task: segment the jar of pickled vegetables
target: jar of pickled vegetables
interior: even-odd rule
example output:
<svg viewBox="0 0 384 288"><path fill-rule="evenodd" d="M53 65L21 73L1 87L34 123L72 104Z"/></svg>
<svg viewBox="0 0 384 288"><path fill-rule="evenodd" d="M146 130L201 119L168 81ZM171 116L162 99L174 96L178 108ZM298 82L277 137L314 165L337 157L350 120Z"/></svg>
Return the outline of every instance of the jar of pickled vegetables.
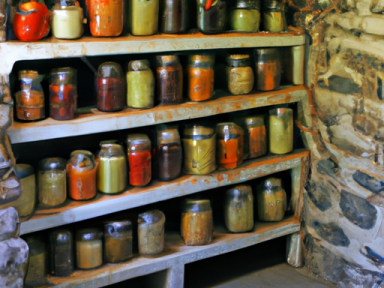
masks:
<svg viewBox="0 0 384 288"><path fill-rule="evenodd" d="M157 254L163 251L164 247L164 232L165 216L163 212L157 209L155 210L151 210L144 213L138 215L138 241L139 253L142 255L150 255Z"/></svg>
<svg viewBox="0 0 384 288"><path fill-rule="evenodd" d="M160 0L160 21L161 19L160 28L161 32L171 34L182 33L187 31L188 19L188 12L189 14L188 5L189 0Z"/></svg>
<svg viewBox="0 0 384 288"><path fill-rule="evenodd" d="M29 217L33 212L35 207L36 201L36 180L34 170L32 166L27 164L16 164L14 170L16 175L19 180L21 187L21 196L14 202L12 206L16 209L20 217Z"/></svg>
<svg viewBox="0 0 384 288"><path fill-rule="evenodd" d="M54 276L61 277L66 277L73 273L75 268L74 251L74 247L73 234L71 230L63 228L61 228L51 231L49 236L50 242L50 274Z"/></svg>
<svg viewBox="0 0 384 288"><path fill-rule="evenodd" d="M189 98L193 101L202 101L210 99L214 93L214 68L215 58L214 54L206 54L202 55L189 55L188 74L188 94Z"/></svg>
<svg viewBox="0 0 384 288"><path fill-rule="evenodd" d="M261 49L255 49L256 66L255 70L257 74L257 90L267 91L274 90L280 87L280 83L282 70L281 69L281 62L280 53L278 48L261 48Z"/></svg>
<svg viewBox="0 0 384 288"><path fill-rule="evenodd" d="M223 32L225 27L226 22L227 6L226 1L222 0L210 1L212 0L197 0L197 26L199 30L203 33L208 34L215 34Z"/></svg>
<svg viewBox="0 0 384 288"><path fill-rule="evenodd" d="M76 1L72 0L62 0L53 6L51 15L52 31L53 36L59 39L76 39L81 37L83 33L83 9L75 4Z"/></svg>
<svg viewBox="0 0 384 288"><path fill-rule="evenodd" d="M235 168L243 162L244 152L244 133L242 129L237 125L232 122L227 122L225 123L220 123L216 125L216 135L217 139L216 152L216 159L218 166L219 170L231 169Z"/></svg>
<svg viewBox="0 0 384 288"><path fill-rule="evenodd" d="M25 285L34 287L35 286L39 286L43 285L46 281L46 277L48 270L48 250L46 242L43 239L43 237L35 233L33 234L29 234L22 238L26 241L29 248L29 255L27 272L25 278Z"/></svg>
<svg viewBox="0 0 384 288"><path fill-rule="evenodd" d="M125 261L133 257L132 246L132 225L131 221L127 220L123 220L121 221L110 221L105 223L104 228L104 258L107 263L117 263Z"/></svg>
<svg viewBox="0 0 384 288"><path fill-rule="evenodd" d="M228 89L232 94L237 95L248 94L253 89L254 83L254 76L253 71L251 67L250 56L245 54L233 54L226 57L227 64L226 70Z"/></svg>
<svg viewBox="0 0 384 288"><path fill-rule="evenodd" d="M277 108L269 111L269 152L276 154L285 154L291 152L293 149L293 110L289 108Z"/></svg>
<svg viewBox="0 0 384 288"><path fill-rule="evenodd" d="M129 167L129 184L133 186L144 186L148 184L151 180L152 173L151 168L151 143L147 135L143 134L132 134L127 136L127 151Z"/></svg>
<svg viewBox="0 0 384 288"><path fill-rule="evenodd" d="M89 21L90 31L93 36L102 36L107 37L114 36L118 36L122 33L123 29L124 21L124 1L122 0L107 1L103 0L87 0L87 7L89 15Z"/></svg>
<svg viewBox="0 0 384 288"><path fill-rule="evenodd" d="M139 36L146 36L155 34L158 30L159 0L148 0L144 1L140 0L129 0L130 23L130 30L132 35Z"/></svg>
<svg viewBox="0 0 384 288"><path fill-rule="evenodd" d="M164 55L162 56L156 56L156 63L157 93L157 97L158 101L162 104L176 104L181 103L183 95L183 73L181 64L180 64L178 56L174 55Z"/></svg>
<svg viewBox="0 0 384 288"><path fill-rule="evenodd" d="M284 217L287 206L286 192L282 187L281 183L281 179L270 177L258 184L257 189L257 193L258 217L260 221L281 221Z"/></svg>
<svg viewBox="0 0 384 288"><path fill-rule="evenodd" d="M235 31L244 32L258 32L260 24L260 0L236 0L236 7L232 8L229 14L229 19L230 29Z"/></svg>
<svg viewBox="0 0 384 288"><path fill-rule="evenodd" d="M98 228L85 228L79 229L76 233L76 258L77 268L82 269L92 269L101 266L103 263L103 245L102 241L103 235L102 231Z"/></svg>
<svg viewBox="0 0 384 288"><path fill-rule="evenodd" d="M263 22L263 27L264 31L274 32L278 32L286 30L285 29L285 27L284 4L278 0L265 0L263 4L263 12L262 16Z"/></svg>

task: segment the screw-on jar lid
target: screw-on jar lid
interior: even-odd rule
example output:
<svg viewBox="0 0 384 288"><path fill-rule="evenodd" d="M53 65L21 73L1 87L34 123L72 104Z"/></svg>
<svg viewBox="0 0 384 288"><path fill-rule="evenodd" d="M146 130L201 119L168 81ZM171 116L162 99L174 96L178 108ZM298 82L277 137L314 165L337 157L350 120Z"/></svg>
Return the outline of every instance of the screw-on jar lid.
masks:
<svg viewBox="0 0 384 288"><path fill-rule="evenodd" d="M242 198L243 197L247 197L250 195L252 195L252 189L250 185L238 185L234 187L227 190L226 191L225 193L227 197L232 197L236 198L238 197Z"/></svg>
<svg viewBox="0 0 384 288"><path fill-rule="evenodd" d="M266 190L270 190L275 187L281 187L282 184L281 179L273 177L270 177L266 179L261 183L263 185Z"/></svg>
<svg viewBox="0 0 384 288"><path fill-rule="evenodd" d="M260 10L260 0L237 0L236 4L236 8L241 8L256 9Z"/></svg>
<svg viewBox="0 0 384 288"><path fill-rule="evenodd" d="M221 123L218 123L216 126L216 134L218 139L223 139L226 141L229 139L233 139L238 137L241 135L242 129L241 127L232 122L225 122Z"/></svg>
<svg viewBox="0 0 384 288"><path fill-rule="evenodd" d="M154 224L160 222L164 223L165 221L165 216L163 212L157 209L153 210L151 210L144 213L139 214L138 217L138 224L139 226L148 225Z"/></svg>
<svg viewBox="0 0 384 288"><path fill-rule="evenodd" d="M179 59L177 55L159 55L157 56L156 57L156 62L158 66L166 66L175 65L179 64Z"/></svg>
<svg viewBox="0 0 384 288"><path fill-rule="evenodd" d="M115 238L119 236L119 233L124 233L128 232L132 233L132 225L131 221L127 220L123 220L121 221L109 221L105 222L104 227L104 234L109 236Z"/></svg>
<svg viewBox="0 0 384 288"><path fill-rule="evenodd" d="M202 64L207 63L213 65L215 60L215 56L214 54L210 54L206 53L208 54L199 54L189 55L189 63L192 64Z"/></svg>
<svg viewBox="0 0 384 288"><path fill-rule="evenodd" d="M84 241L101 240L103 236L103 234L100 228L85 228L77 230L76 235L76 240L79 241Z"/></svg>
<svg viewBox="0 0 384 288"><path fill-rule="evenodd" d="M246 126L264 126L264 116L250 116L245 118L245 122Z"/></svg>
<svg viewBox="0 0 384 288"><path fill-rule="evenodd" d="M176 143L180 143L180 137L177 128L168 128L166 127L157 131L158 142L159 144Z"/></svg>
<svg viewBox="0 0 384 288"><path fill-rule="evenodd" d="M264 8L275 9L281 9L281 5L282 3L280 1L276 0L264 0L263 4Z"/></svg>
<svg viewBox="0 0 384 288"><path fill-rule="evenodd" d="M62 229L58 229L51 231L49 237L50 237L50 241L51 243L62 244L60 245L67 244L72 245L72 232L68 229L60 228Z"/></svg>
<svg viewBox="0 0 384 288"><path fill-rule="evenodd" d="M103 62L98 68L98 77L105 78L119 78L123 77L123 72L122 68L119 63L113 62Z"/></svg>
<svg viewBox="0 0 384 288"><path fill-rule="evenodd" d="M185 127L183 131L183 138L188 139L200 140L207 139L211 138L215 133L215 129L211 127L203 125L196 124L192 124Z"/></svg>
<svg viewBox="0 0 384 288"><path fill-rule="evenodd" d="M147 60L137 60L133 61L130 61L128 64L128 71L139 71L150 70L150 62Z"/></svg>
<svg viewBox="0 0 384 288"><path fill-rule="evenodd" d="M226 61L228 66L233 67L244 67L249 66L251 65L250 56L247 54L231 54L226 57Z"/></svg>
<svg viewBox="0 0 384 288"><path fill-rule="evenodd" d="M141 134L137 133L139 134L131 134L127 136L127 143L128 153L129 151L133 151L140 150L138 151L146 150L150 150L151 148L151 142L149 138L146 134Z"/></svg>
<svg viewBox="0 0 384 288"><path fill-rule="evenodd" d="M38 71L30 70L22 70L18 72L18 79L20 80L24 78L35 79L39 76Z"/></svg>
<svg viewBox="0 0 384 288"><path fill-rule="evenodd" d="M202 199L198 200L194 199L186 199L183 204L182 207L182 212L186 213L189 212L200 212L207 211L211 210L210 200L208 199Z"/></svg>
<svg viewBox="0 0 384 288"><path fill-rule="evenodd" d="M51 158L46 158L40 161L39 165L39 169L40 171L57 170L65 170L66 168L66 162L68 162L64 159L59 157L53 157Z"/></svg>

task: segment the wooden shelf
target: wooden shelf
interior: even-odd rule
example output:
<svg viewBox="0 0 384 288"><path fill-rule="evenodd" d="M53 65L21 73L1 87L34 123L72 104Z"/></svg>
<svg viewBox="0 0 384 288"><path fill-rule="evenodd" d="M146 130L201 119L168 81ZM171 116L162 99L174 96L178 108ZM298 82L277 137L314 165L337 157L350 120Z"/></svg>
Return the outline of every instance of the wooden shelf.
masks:
<svg viewBox="0 0 384 288"><path fill-rule="evenodd" d="M298 102L309 96L305 85L300 85L279 90L267 92L255 92L251 94L239 96L228 96L228 92L217 91L216 96L211 100L203 102L186 102L178 105L164 106L157 106L151 109L141 110L128 108L120 112L110 113L100 112L95 108L92 113L82 114L72 120L62 121L54 120L50 118L40 121L29 123L14 122L7 132L10 137L13 144L82 135L131 128L202 117L248 109L286 103Z"/></svg>
<svg viewBox="0 0 384 288"><path fill-rule="evenodd" d="M48 209L37 209L31 218L21 223L20 234L26 234L92 218L157 202L219 187L242 182L289 169L300 166L302 162L308 158L309 151L301 149L285 155L271 155L251 160L246 161L239 167L232 170L220 171L215 172L208 175L185 175L173 181L167 182L157 182L153 181L151 185L147 187L133 188L129 189L121 194L112 196L98 193L95 199L87 201L75 201L68 199L61 207Z"/></svg>
<svg viewBox="0 0 384 288"><path fill-rule="evenodd" d="M48 280L52 284L43 287L77 288L75 287L100 287L118 282L168 269L171 275L168 284L173 282L175 286L168 287L181 287L184 276L184 265L193 262L233 251L276 238L294 233L299 231L299 223L297 218L289 217L280 222L261 223L257 222L253 232L236 234L227 233L220 229L223 232L214 232L214 237L213 242L208 245L202 246L185 246L178 232L167 232L165 240L165 249L162 253L152 256L140 256L126 262L119 264L107 264L98 269L87 271L76 271L70 277L62 278L49 276ZM158 287L162 287L161 282Z"/></svg>

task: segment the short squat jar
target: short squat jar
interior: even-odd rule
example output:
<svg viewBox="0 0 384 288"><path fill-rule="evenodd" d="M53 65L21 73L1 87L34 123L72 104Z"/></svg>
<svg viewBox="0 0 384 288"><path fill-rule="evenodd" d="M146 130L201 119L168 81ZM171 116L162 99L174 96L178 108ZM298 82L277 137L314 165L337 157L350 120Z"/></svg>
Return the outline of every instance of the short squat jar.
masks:
<svg viewBox="0 0 384 288"><path fill-rule="evenodd" d="M258 217L260 221L280 221L283 219L287 206L286 192L282 187L281 183L281 179L270 177L257 185L257 197L258 213Z"/></svg>
<svg viewBox="0 0 384 288"><path fill-rule="evenodd" d="M36 179L33 167L27 164L15 164L15 173L20 182L21 188L21 196L15 201L13 206L17 211L20 217L29 217L33 212L35 207L36 201Z"/></svg>
<svg viewBox="0 0 384 288"><path fill-rule="evenodd" d="M25 240L29 248L29 255L28 266L26 275L25 280L25 284L28 286L39 286L44 284L46 280L46 276L48 271L48 248L46 242L40 237L36 234L30 234L25 236L24 240Z"/></svg>
<svg viewBox="0 0 384 288"><path fill-rule="evenodd" d="M278 108L270 110L269 115L269 149L271 153L278 154L285 154L291 152L293 149L293 110L289 108Z"/></svg>
<svg viewBox="0 0 384 288"><path fill-rule="evenodd" d="M181 223L181 236L186 246L194 246L205 245L211 243L213 239L213 220L212 211L210 203L210 200L206 199L199 200L191 199L186 199L183 204L182 208Z"/></svg>
<svg viewBox="0 0 384 288"><path fill-rule="evenodd" d="M235 31L244 32L258 32L260 24L260 0L236 0L236 6L230 11L229 15L229 19L230 29Z"/></svg>
<svg viewBox="0 0 384 288"><path fill-rule="evenodd" d="M98 228L84 228L76 231L76 258L77 268L82 269L91 269L99 267L103 264L103 245L102 241L103 235L102 231Z"/></svg>
<svg viewBox="0 0 384 288"><path fill-rule="evenodd" d="M179 33L183 33L187 31L188 19L188 12L189 14L188 6L189 0L160 0L160 29L162 33L175 34Z"/></svg>
<svg viewBox="0 0 384 288"><path fill-rule="evenodd" d="M263 5L263 12L262 16L263 22L263 27L264 31L273 32L278 32L283 31L285 30L284 17L284 11L283 6L284 4L278 0L264 0Z"/></svg>
<svg viewBox="0 0 384 288"><path fill-rule="evenodd" d="M151 180L152 173L151 168L151 142L146 134L132 134L127 136L127 150L129 169L129 184L133 186L144 186L148 184Z"/></svg>
<svg viewBox="0 0 384 288"><path fill-rule="evenodd" d="M198 102L210 99L214 93L214 70L215 56L212 54L206 54L202 55L189 55L188 72L188 95L190 100Z"/></svg>
<svg viewBox="0 0 384 288"><path fill-rule="evenodd" d="M165 216L163 212L157 209L155 210L151 210L144 213L138 215L138 241L139 253L142 255L152 255L157 254L163 251L164 247L164 232Z"/></svg>
<svg viewBox="0 0 384 288"><path fill-rule="evenodd" d="M104 223L104 258L107 263L117 263L125 261L133 257L132 246L132 223L128 219L123 221L112 221Z"/></svg>
<svg viewBox="0 0 384 288"><path fill-rule="evenodd" d="M50 244L50 274L54 276L61 277L66 277L73 273L75 268L74 249L74 242L72 230L60 228L52 231L49 236Z"/></svg>
<svg viewBox="0 0 384 288"><path fill-rule="evenodd" d="M89 15L89 25L91 34L98 37L100 36L105 37L118 36L122 33L123 29L124 21L124 6L125 1L121 0L108 1L100 0L90 0L86 2Z"/></svg>
<svg viewBox="0 0 384 288"><path fill-rule="evenodd" d="M205 0L197 0L197 26L200 31L205 34L215 34L223 32L225 27L226 22L227 10L227 5L226 1L222 0L213 1Z"/></svg>
<svg viewBox="0 0 384 288"><path fill-rule="evenodd" d="M174 55L165 55L163 56L156 56L156 64L157 92L157 99L159 103L164 104L177 104L181 103L183 95L183 73L181 64L180 64L178 56Z"/></svg>
<svg viewBox="0 0 384 288"><path fill-rule="evenodd" d="M38 180L39 192L38 190L39 205L45 207L54 207L60 205L65 202L67 196L66 175L66 160L58 157L54 158L46 158L39 162Z"/></svg>
<svg viewBox="0 0 384 288"><path fill-rule="evenodd" d="M155 34L158 30L159 3L159 0L148 0L144 1L140 0L129 0L130 24L130 30L132 35L139 36L146 36Z"/></svg>
<svg viewBox="0 0 384 288"><path fill-rule="evenodd" d="M255 66L255 70L257 74L257 89L263 91L270 91L279 88L280 84L282 70L281 67L281 60L280 53L278 48L263 48L255 50L255 59L256 61Z"/></svg>
<svg viewBox="0 0 384 288"><path fill-rule="evenodd" d="M229 231L237 233L250 231L254 227L253 201L252 187L248 185L239 185L227 190L225 194L224 213L224 217L226 226Z"/></svg>
<svg viewBox="0 0 384 288"><path fill-rule="evenodd" d="M60 3L55 4L52 9L52 22L52 33L56 38L61 39L75 39L80 38L83 34L83 9L75 4L76 1L72 0L61 0Z"/></svg>
<svg viewBox="0 0 384 288"><path fill-rule="evenodd" d="M239 95L248 94L253 89L254 83L254 74L251 65L250 56L245 54L235 54L231 55L228 55L226 59L227 64L226 71L228 88L229 92L235 95Z"/></svg>
<svg viewBox="0 0 384 288"><path fill-rule="evenodd" d="M123 109L125 104L125 96L126 86L124 74L122 68L118 63L112 62L105 62L100 65L98 69L97 80L97 106L98 110L105 112L109 112L118 111Z"/></svg>
<svg viewBox="0 0 384 288"><path fill-rule="evenodd" d="M216 158L219 170L231 169L235 168L243 162L244 154L244 133L240 126L237 125L232 122L226 122L224 123L220 123L216 125L217 144L216 145Z"/></svg>

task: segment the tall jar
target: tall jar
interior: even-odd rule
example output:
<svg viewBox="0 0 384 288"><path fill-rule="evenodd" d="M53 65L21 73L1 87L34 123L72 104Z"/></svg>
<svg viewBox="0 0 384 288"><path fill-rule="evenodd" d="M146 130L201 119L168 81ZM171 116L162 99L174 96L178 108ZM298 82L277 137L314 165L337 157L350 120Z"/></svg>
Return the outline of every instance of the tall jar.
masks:
<svg viewBox="0 0 384 288"><path fill-rule="evenodd" d="M19 72L18 76L21 83L21 91L17 92L15 97L16 101L16 117L20 120L31 121L43 119L45 118L45 108L44 93L42 87L40 83L43 79L43 75L39 75L37 71L27 70L23 70Z"/></svg>
<svg viewBox="0 0 384 288"><path fill-rule="evenodd" d="M124 1L122 0L107 1L101 0L87 0L87 7L89 15L89 21L90 31L93 36L101 36L105 37L118 36L122 33L123 29L124 21Z"/></svg>
<svg viewBox="0 0 384 288"><path fill-rule="evenodd" d="M211 243L213 239L213 221L212 210L210 204L210 200L206 199L198 200L190 199L186 199L183 204L182 208L181 223L181 236L186 246L194 246L205 245Z"/></svg>
<svg viewBox="0 0 384 288"><path fill-rule="evenodd" d="M200 31L205 34L215 34L223 32L225 27L226 21L227 6L226 1L222 0L213 1L207 0L197 0L197 26Z"/></svg>
<svg viewBox="0 0 384 288"><path fill-rule="evenodd" d="M163 128L159 128L157 132L157 155L158 173L158 177L163 181L170 181L175 179L179 176L181 172L182 162L182 149L181 145L180 138L177 128L165 127Z"/></svg>
<svg viewBox="0 0 384 288"><path fill-rule="evenodd" d="M67 196L66 177L66 160L62 158L55 157L53 158L48 158L41 160L39 164L38 179L38 184L39 188L38 195L40 205L46 207L54 207L60 205L65 202Z"/></svg>
<svg viewBox="0 0 384 288"><path fill-rule="evenodd" d="M97 106L98 110L106 112L110 112L122 110L125 104L125 96L126 86L125 82L124 75L122 68L118 63L112 62L105 62L100 65L98 69L97 80Z"/></svg>
<svg viewBox="0 0 384 288"><path fill-rule="evenodd" d="M98 228L85 228L79 229L76 233L76 258L77 268L82 269L92 269L101 266L103 263L103 243L102 239L103 235L102 231Z"/></svg>
<svg viewBox="0 0 384 288"><path fill-rule="evenodd" d="M151 170L151 143L147 135L143 134L132 134L127 136L127 150L129 169L129 184L133 186L144 186L148 184L151 180L152 171Z"/></svg>
<svg viewBox="0 0 384 288"><path fill-rule="evenodd" d="M178 56L174 55L167 55L165 56L156 56L156 64L157 92L157 97L158 101L162 104L176 104L181 103L183 95L183 73L181 64L180 64Z"/></svg>
<svg viewBox="0 0 384 288"><path fill-rule="evenodd" d="M154 105L155 81L154 74L150 68L150 64L148 60L137 60L129 62L128 67L128 71L126 75L127 81L127 105L132 108L140 108L138 109L152 108Z"/></svg>
<svg viewBox="0 0 384 288"><path fill-rule="evenodd" d="M125 261L133 257L132 246L132 223L128 220L122 221L110 221L104 224L104 258L107 263L117 263Z"/></svg>
<svg viewBox="0 0 384 288"><path fill-rule="evenodd" d="M68 193L69 197L75 200L87 200L91 199L95 197L97 193L96 182L96 175L98 164L95 160L94 156L91 152L84 150L76 150L71 153L70 158L67 164L67 168L68 182L69 186Z"/></svg>
<svg viewBox="0 0 384 288"><path fill-rule="evenodd" d="M225 194L224 213L224 217L226 226L229 231L237 233L250 231L254 227L253 200L252 187L248 185L239 185L227 190Z"/></svg>
<svg viewBox="0 0 384 288"><path fill-rule="evenodd" d="M73 273L75 268L73 233L70 229L61 228L52 231L49 236L50 244L50 274L54 276L61 277L66 277Z"/></svg>
<svg viewBox="0 0 384 288"><path fill-rule="evenodd" d="M75 118L75 113L77 106L77 71L73 68L67 67L62 68L57 68L52 70L50 74L50 83L49 87L50 93L50 117L56 120L69 120Z"/></svg>
<svg viewBox="0 0 384 288"><path fill-rule="evenodd" d="M173 34L182 33L187 31L188 19L188 0L160 0L160 29L162 33L166 33Z"/></svg>
<svg viewBox="0 0 384 288"><path fill-rule="evenodd" d="M201 174L201 175L210 173L216 170L216 134L214 129L210 127L206 126L198 125L192 125L188 126L184 129L182 138L184 155L184 169L187 174Z"/></svg>
<svg viewBox="0 0 384 288"><path fill-rule="evenodd" d="M301 45L297 46L286 47L284 50L284 55L283 74L286 80L287 80L293 84L296 85L304 84L305 54L305 45Z"/></svg>
<svg viewBox="0 0 384 288"><path fill-rule="evenodd" d="M244 32L259 32L260 20L261 17L260 12L260 0L236 0L236 7L232 8L229 14L229 19L230 29L235 31Z"/></svg>
<svg viewBox="0 0 384 288"><path fill-rule="evenodd" d="M83 33L83 9L75 4L76 1L70 0L61 0L60 3L55 4L52 9L52 21L51 19L52 27L52 32L53 36L59 39L76 39L81 37Z"/></svg>
<svg viewBox="0 0 384 288"><path fill-rule="evenodd" d="M148 0L144 1L140 0L129 0L130 5L129 9L130 13L130 30L132 35L139 36L146 36L156 34L158 30L159 1L160 0Z"/></svg>
<svg viewBox="0 0 384 288"><path fill-rule="evenodd" d="M28 286L38 286L43 285L46 281L46 277L48 269L48 252L47 246L42 237L40 237L36 234L29 234L23 237L27 244L29 248L29 253L28 266L26 275L25 280L25 284Z"/></svg>
<svg viewBox="0 0 384 288"><path fill-rule="evenodd" d="M188 74L188 94L189 98L193 101L202 101L210 99L214 93L214 68L215 58L214 54L206 54L202 55L189 55Z"/></svg>
<svg viewBox="0 0 384 288"><path fill-rule="evenodd" d="M283 6L284 4L278 0L265 0L263 4L263 12L262 16L263 22L263 27L264 31L275 32L285 31L284 11Z"/></svg>
<svg viewBox="0 0 384 288"><path fill-rule="evenodd" d="M258 217L260 221L281 221L284 217L287 206L286 193L281 184L281 179L270 177L258 184L257 189L257 193Z"/></svg>
<svg viewBox="0 0 384 288"><path fill-rule="evenodd" d="M280 83L282 70L281 67L281 60L280 53L278 48L261 48L255 50L256 66L255 70L257 74L257 90L267 91L274 90L280 87Z"/></svg>
<svg viewBox="0 0 384 288"><path fill-rule="evenodd" d="M36 201L36 180L34 170L32 166L27 164L15 164L15 173L20 182L21 188L21 195L15 202L13 206L17 211L20 217L29 217L33 212L35 207Z"/></svg>
<svg viewBox="0 0 384 288"><path fill-rule="evenodd" d="M100 143L101 148L97 156L97 160L99 164L97 171L97 187L98 191L108 194L114 194L122 192L125 188L127 183L127 162L123 147L119 144L107 143Z"/></svg>
<svg viewBox="0 0 384 288"><path fill-rule="evenodd" d="M218 166L219 170L231 169L235 168L243 162L244 154L244 133L242 129L237 125L232 122L228 122L226 123L220 123L216 125L216 135L217 139L216 150L216 159Z"/></svg>
<svg viewBox="0 0 384 288"><path fill-rule="evenodd" d="M226 59L227 64L226 71L228 87L229 92L235 95L239 95L248 94L253 89L254 83L254 74L251 65L250 56L245 54L235 54L229 55Z"/></svg>
<svg viewBox="0 0 384 288"><path fill-rule="evenodd" d="M293 110L289 108L277 108L269 111L269 152L276 154L285 154L291 152L293 149Z"/></svg>
<svg viewBox="0 0 384 288"><path fill-rule="evenodd" d="M138 215L138 241L139 253L142 255L150 255L157 254L163 251L164 247L164 232L165 216L163 212L157 209L155 210L151 210L144 213Z"/></svg>

